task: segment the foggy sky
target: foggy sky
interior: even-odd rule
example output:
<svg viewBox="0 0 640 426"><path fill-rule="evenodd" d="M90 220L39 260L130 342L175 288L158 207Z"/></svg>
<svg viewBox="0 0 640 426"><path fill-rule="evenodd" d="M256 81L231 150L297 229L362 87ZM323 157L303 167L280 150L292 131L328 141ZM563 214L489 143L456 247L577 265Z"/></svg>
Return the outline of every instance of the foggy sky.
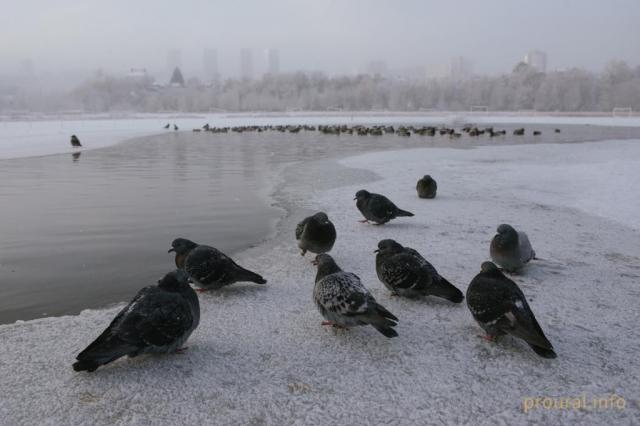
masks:
<svg viewBox="0 0 640 426"><path fill-rule="evenodd" d="M226 77L238 74L240 48L253 48L256 73L260 73L265 48L278 48L282 71L303 70L320 70L331 74L358 72L370 60L385 60L392 69L448 62L454 55L470 58L477 73L500 73L510 71L528 50L537 49L547 52L549 69L577 66L597 71L611 59L625 60L632 65L640 64L640 0L464 0L456 1L398 0L238 0L232 1L192 0L174 1L171 5L149 0L26 0L16 1L4 0L0 17L0 72L15 72L25 60L31 60L37 71L91 70L99 68L114 72L124 72L132 67L145 67L153 72L165 72L168 49L181 49L184 74L198 74L202 69L202 53L205 48L217 49L220 72Z"/></svg>

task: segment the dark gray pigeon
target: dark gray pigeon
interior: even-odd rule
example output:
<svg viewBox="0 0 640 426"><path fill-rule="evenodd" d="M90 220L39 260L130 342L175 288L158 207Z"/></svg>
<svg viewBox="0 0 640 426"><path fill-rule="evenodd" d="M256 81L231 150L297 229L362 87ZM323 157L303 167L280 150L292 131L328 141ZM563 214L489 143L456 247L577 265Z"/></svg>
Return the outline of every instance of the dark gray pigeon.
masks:
<svg viewBox="0 0 640 426"><path fill-rule="evenodd" d="M299 247L303 256L309 251L316 254L329 252L332 248L336 239L336 230L333 224L324 212L319 212L311 216L307 217L298 224L295 232Z"/></svg>
<svg viewBox="0 0 640 426"><path fill-rule="evenodd" d="M509 334L524 340L539 356L546 358L557 358L551 344L544 334L528 304L524 295L518 286L501 272L493 262L484 262L481 267L481 271L471 282L466 292L467 304L474 318L487 334L487 340L493 340L498 336Z"/></svg>
<svg viewBox="0 0 640 426"><path fill-rule="evenodd" d="M523 232L516 231L513 227L507 224L501 224L497 229L497 234L493 237L490 247L490 255L492 260L499 266L505 270L511 272L517 271L536 256L535 252L532 248L527 235Z"/></svg>
<svg viewBox="0 0 640 426"><path fill-rule="evenodd" d="M379 241L376 259L376 270L379 280L394 294L407 297L434 296L444 298L455 303L460 303L464 298L462 292L443 277L439 275L435 268L414 249L402 245L391 239L387 239Z"/></svg>
<svg viewBox="0 0 640 426"><path fill-rule="evenodd" d="M336 327L347 327L367 325L371 325L386 337L397 337L397 332L393 329L397 324L398 319L384 307L378 304L374 298L362 284L358 276L352 273L342 271L329 254L318 254L313 262L317 267L317 272L313 294L314 301L321 314L326 320L322 325L332 325Z"/></svg>
<svg viewBox="0 0 640 426"><path fill-rule="evenodd" d="M425 198L430 199L435 198L437 190L437 184L435 180L429 175L425 175L424 177L420 179L417 183L416 188L419 198Z"/></svg>
<svg viewBox="0 0 640 426"><path fill-rule="evenodd" d="M168 353L182 351L181 347L199 324L200 313L197 295L188 283L186 274L181 271L175 271L167 274L159 281L157 286L149 286L141 289L135 297L115 318L101 335L76 357L77 362L72 365L75 371L94 371L99 367L126 355L133 357L145 353Z"/></svg>
<svg viewBox="0 0 640 426"><path fill-rule="evenodd" d="M201 288L201 291L212 289L218 289L236 282L246 281L264 285L267 281L261 276L238 265L229 257L212 246L199 245L187 239L179 238L172 241L172 248L168 250L169 253L176 252L175 261L177 267L186 271L189 276L196 285Z"/></svg>
<svg viewBox="0 0 640 426"><path fill-rule="evenodd" d="M169 129L170 128L170 124L168 122L164 127L164 129Z"/></svg>
<svg viewBox="0 0 640 426"><path fill-rule="evenodd" d="M369 192L365 190L359 190L356 194L354 200L357 200L356 206L366 219L359 222L366 223L371 221L379 225L384 224L393 219L400 216L414 216L414 214L400 209L386 197L382 195Z"/></svg>
<svg viewBox="0 0 640 426"><path fill-rule="evenodd" d="M82 146L79 140L75 134L73 135L71 135L70 143L72 147L82 147Z"/></svg>

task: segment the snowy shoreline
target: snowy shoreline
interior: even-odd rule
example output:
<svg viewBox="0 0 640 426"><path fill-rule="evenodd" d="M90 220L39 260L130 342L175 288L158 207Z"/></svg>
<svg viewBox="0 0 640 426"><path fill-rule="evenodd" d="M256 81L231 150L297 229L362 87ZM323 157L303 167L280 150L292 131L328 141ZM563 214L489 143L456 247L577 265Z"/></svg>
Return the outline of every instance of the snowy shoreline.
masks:
<svg viewBox="0 0 640 426"><path fill-rule="evenodd" d="M640 348L636 306L640 268L638 205L634 193L640 174L640 141L574 144L480 147L469 150L429 148L363 154L336 162L327 160L290 166L282 171L276 197L289 211L278 227L276 237L235 256L238 262L263 274L270 282L265 286L242 284L201 296L202 319L184 354L120 360L90 375L72 372L73 357L107 325L118 309L83 311L80 315L36 320L0 326L3 343L0 353L0 414L10 425L49 422L58 424L169 423L365 424L380 423L416 424L433 423L511 424L570 422L632 424L638 413L635 355ZM513 279L520 285L558 354L558 360L541 360L521 342L508 338L492 345L476 337L481 332L465 306L432 300L419 301L391 298L375 275L373 250L380 239L391 238L420 250L448 279L464 291L488 253L488 244L497 224L507 221L527 231L541 259ZM324 209L336 225L339 237L332 253L343 269L357 273L379 301L400 318L397 339L387 340L370 327L337 332L320 327L321 318L310 299L315 272L308 258L300 258L293 237L293 227L305 210ZM385 194L417 217L397 220L382 227L361 225L351 198L360 187ZM535 409L523 414L523 399L539 397L604 397L614 393L626 399L626 409L574 410ZM439 191L436 200L419 200L415 194L415 180L427 172L438 180Z"/></svg>

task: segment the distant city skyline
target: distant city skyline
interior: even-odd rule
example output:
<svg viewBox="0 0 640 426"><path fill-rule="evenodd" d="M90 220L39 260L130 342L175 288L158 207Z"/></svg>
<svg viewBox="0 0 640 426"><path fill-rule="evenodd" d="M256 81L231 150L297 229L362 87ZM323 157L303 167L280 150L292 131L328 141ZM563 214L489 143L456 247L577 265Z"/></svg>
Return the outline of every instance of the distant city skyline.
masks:
<svg viewBox="0 0 640 426"><path fill-rule="evenodd" d="M472 63L475 73L492 75L507 72L530 50L541 50L548 55L548 69L578 67L600 72L611 59L623 60L635 66L640 62L640 50L633 41L639 39L640 2L636 0L541 0L534 2L523 0L458 0L453 2L441 0L410 0L391 2L382 0L322 1L302 0L244 1L238 2L222 1L186 0L180 4L159 4L150 0L102 2L91 0L81 3L71 0L29 0L8 4L0 17L0 75L16 74L25 60L31 61L36 74L82 72L102 69L106 72L121 73L131 68L146 68L153 74L167 71L166 51L173 48L181 50L181 67L187 75L203 74L202 53L209 46L217 50L219 72L223 78L238 76L238 51L244 47L254 50L255 77L267 69L258 68L258 53L268 49L278 49L280 71L320 71L329 75L352 74L372 61L384 60L390 69L406 69L450 62L451 58L463 57Z"/></svg>

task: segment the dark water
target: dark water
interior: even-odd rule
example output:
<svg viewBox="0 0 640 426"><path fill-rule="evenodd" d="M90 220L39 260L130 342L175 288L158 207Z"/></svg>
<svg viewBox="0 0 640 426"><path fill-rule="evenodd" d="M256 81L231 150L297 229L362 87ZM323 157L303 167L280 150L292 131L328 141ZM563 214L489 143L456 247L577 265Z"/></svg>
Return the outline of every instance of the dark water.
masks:
<svg viewBox="0 0 640 426"><path fill-rule="evenodd" d="M481 144L572 142L611 139L640 138L640 129L570 125L561 126L562 134L552 133L553 126L527 125L544 131L541 137L472 138L466 137L452 141L448 137L323 135L318 132L284 133L279 132L214 134L185 132L140 139L108 148L82 152L78 157L63 155L0 161L0 323L73 313L130 299L140 287L151 284L174 267L172 256L166 253L171 241L178 236L213 245L230 253L259 242L269 235L282 211L272 206L267 194L276 170L284 164L376 150L429 146L468 147ZM519 125L499 126L511 130Z"/></svg>

